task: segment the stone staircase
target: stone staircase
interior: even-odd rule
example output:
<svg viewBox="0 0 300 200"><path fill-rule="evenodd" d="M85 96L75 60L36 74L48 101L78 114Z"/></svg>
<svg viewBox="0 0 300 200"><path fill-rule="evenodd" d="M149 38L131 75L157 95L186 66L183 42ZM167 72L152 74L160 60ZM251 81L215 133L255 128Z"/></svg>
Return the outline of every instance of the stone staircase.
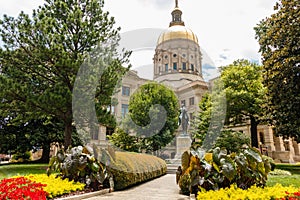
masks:
<svg viewBox="0 0 300 200"><path fill-rule="evenodd" d="M167 174L176 174L176 172L179 166L181 166L181 159L170 159L172 160L168 160L167 169Z"/></svg>

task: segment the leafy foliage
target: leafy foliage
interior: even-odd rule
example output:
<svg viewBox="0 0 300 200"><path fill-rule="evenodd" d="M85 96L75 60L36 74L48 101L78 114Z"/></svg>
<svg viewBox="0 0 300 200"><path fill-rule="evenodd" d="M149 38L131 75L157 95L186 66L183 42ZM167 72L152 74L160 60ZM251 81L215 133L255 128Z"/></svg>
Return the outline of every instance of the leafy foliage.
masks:
<svg viewBox="0 0 300 200"><path fill-rule="evenodd" d="M115 22L113 17L109 17L108 12L103 12L104 0L47 0L44 5L40 6L37 10L33 10L32 17L22 11L17 18L10 17L6 15L0 21L0 34L2 38L4 48L0 50L0 64L1 68L0 83L1 114L5 117L15 113L21 117L18 122L25 122L31 119L36 119L42 116L54 117L63 122L64 138L64 145L66 149L71 145L72 131L72 95L75 79L79 68L90 52L98 46L110 41L115 42L111 46L111 53L100 56L113 58L111 64L99 79L99 86L96 90L95 100L96 104L97 112L101 114L101 108L106 109L107 103L104 99L110 99L118 80L127 70L121 65L127 62L129 52L119 55L116 51L116 45L120 39L118 33L120 29L114 27ZM109 122L114 126L114 120L110 118L107 112L98 117L106 126Z"/></svg>
<svg viewBox="0 0 300 200"><path fill-rule="evenodd" d="M295 137L300 142L300 112L300 65L300 45L299 41L300 35L300 5L298 0L279 0L274 7L275 13L261 21L255 28L257 38L259 42L262 55L263 66L264 84L267 88L268 102L268 106L272 125L275 125L278 134Z"/></svg>
<svg viewBox="0 0 300 200"><path fill-rule="evenodd" d="M215 145L215 147L225 148L229 153L236 152L240 152L244 146L250 146L250 138L245 133L229 130L223 130L217 139Z"/></svg>
<svg viewBox="0 0 300 200"><path fill-rule="evenodd" d="M251 145L258 148L257 126L261 119L260 115L263 115L263 106L266 100L265 95L265 89L262 83L262 79L261 66L250 62L246 60L238 60L227 66L222 67L221 74L221 79L224 85L225 90L226 94L227 104L227 113L226 124L237 124L249 119L251 124Z"/></svg>
<svg viewBox="0 0 300 200"><path fill-rule="evenodd" d="M206 134L208 131L210 125L211 119L212 102L211 98L211 94L207 93L202 97L202 98L200 102L199 101L199 106L200 110L199 114L195 116L191 123L191 129L192 139L193 137L195 141L193 143L193 148L201 147L205 138Z"/></svg>
<svg viewBox="0 0 300 200"><path fill-rule="evenodd" d="M228 154L226 149L217 147L210 152L206 153L200 149L196 150L191 150L190 155L189 164L187 168L183 166L183 172L179 182L182 191L188 191L186 194L192 193L196 195L200 187L206 190L217 190L221 188L225 188L235 183L239 188L246 189L254 185L263 187L266 184L267 176L271 169L270 163L262 158L261 154L255 148L246 148L237 153ZM182 182L187 182L190 178L189 184L182 184ZM186 157L184 152L184 159Z"/></svg>
<svg viewBox="0 0 300 200"><path fill-rule="evenodd" d="M178 127L179 105L175 93L170 89L163 85L154 82L150 82L143 85L130 97L129 108L129 114L132 120L131 124L127 124L128 127L134 130L141 141L141 149L148 151L146 152L156 151L170 143L174 137L174 133ZM162 119L163 113L159 107L155 107L156 105L161 106L165 109L166 113L166 119L164 119ZM160 127L159 125L165 120L165 123ZM150 117L150 116L152 117L152 122Z"/></svg>
<svg viewBox="0 0 300 200"><path fill-rule="evenodd" d="M47 117L38 119L32 119L26 122L20 123L15 123L20 119L16 119L11 116L10 118L6 118L2 121L0 121L1 125L0 130L0 152L5 153L9 152L13 154L23 154L28 151L35 151L39 149L43 149L42 157L38 162L49 163L50 144L57 143L62 145L64 141L63 131L63 124L58 120L54 118ZM72 127L72 143L75 145L81 145L81 140L79 139L74 127Z"/></svg>
<svg viewBox="0 0 300 200"><path fill-rule="evenodd" d="M49 166L47 170L47 174L50 175L53 171L61 173L59 174L63 179L67 178L71 181L72 180L81 182L86 184L86 186L95 190L99 190L103 185L105 180L108 180L109 176L106 170L106 166L98 161L94 156L94 155L90 149L86 147L79 146L71 148L68 152L64 153L63 151L59 151L56 156L52 157L50 161Z"/></svg>
<svg viewBox="0 0 300 200"><path fill-rule="evenodd" d="M108 136L109 140L111 141L113 145L125 151L135 152L139 152L140 144L138 141L138 139L136 136L130 135L123 130L119 128L116 128L115 132L110 136Z"/></svg>

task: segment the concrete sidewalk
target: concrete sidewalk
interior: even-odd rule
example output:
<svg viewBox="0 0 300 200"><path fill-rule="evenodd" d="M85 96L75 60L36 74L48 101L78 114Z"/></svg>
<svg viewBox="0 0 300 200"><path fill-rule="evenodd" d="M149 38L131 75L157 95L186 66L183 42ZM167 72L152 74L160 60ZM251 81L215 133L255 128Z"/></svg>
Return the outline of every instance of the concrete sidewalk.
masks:
<svg viewBox="0 0 300 200"><path fill-rule="evenodd" d="M179 194L179 187L176 183L175 179L175 174L168 174L161 177L145 183L123 191L118 191L114 192L89 198L86 199L88 200L187 200L191 199L187 196Z"/></svg>

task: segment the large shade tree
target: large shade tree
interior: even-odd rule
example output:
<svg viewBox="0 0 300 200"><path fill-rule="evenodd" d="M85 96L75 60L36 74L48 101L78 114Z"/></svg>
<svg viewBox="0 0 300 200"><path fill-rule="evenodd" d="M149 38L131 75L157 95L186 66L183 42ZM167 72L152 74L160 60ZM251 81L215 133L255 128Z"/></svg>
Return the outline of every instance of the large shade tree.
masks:
<svg viewBox="0 0 300 200"><path fill-rule="evenodd" d="M63 122L64 140L65 147L71 146L71 139L73 126L72 109L72 93L77 72L84 60L94 48L108 41L119 41L119 28L114 27L115 22L113 17L110 17L108 12L103 12L104 0L46 0L44 5L33 11L31 16L22 12L15 18L4 15L0 22L0 32L3 43L3 47L0 50L0 65L1 69L0 82L1 116L10 116L11 112L18 113L16 119L19 123L47 116L55 118ZM110 52L110 56L113 56L114 60L100 79L96 92L95 97L97 112L102 114L98 117L106 123L115 123L112 119L107 120L105 109L112 102L107 100L112 96L117 80L128 70L121 65L127 61L129 53L125 52L120 55L115 52ZM111 49L115 51L115 44Z"/></svg>
<svg viewBox="0 0 300 200"><path fill-rule="evenodd" d="M179 106L177 98L175 93L169 88L161 84L152 82L143 85L130 97L129 106L129 115L132 120L131 123L128 123L129 129L132 128L136 132L136 136L140 138L141 146L140 148L149 152L156 151L164 147L168 144L173 140L175 136L175 132L178 127Z"/></svg>
<svg viewBox="0 0 300 200"><path fill-rule="evenodd" d="M260 51L262 54L263 69L264 77L264 83L267 88L268 105L270 116L272 120L271 123L278 129L277 134L288 136L294 136L300 142L300 57L300 5L299 0L281 0L274 6L275 13L264 19L255 27L256 35L260 45Z"/></svg>
<svg viewBox="0 0 300 200"><path fill-rule="evenodd" d="M221 68L221 80L223 83L226 94L227 106L227 111L226 124L233 125L241 123L246 120L250 120L251 130L251 143L253 147L258 147L257 126L263 118L263 106L266 100L265 95L265 88L262 83L263 78L262 75L262 67L254 63L250 63L249 61L245 60L238 60L227 66Z"/></svg>

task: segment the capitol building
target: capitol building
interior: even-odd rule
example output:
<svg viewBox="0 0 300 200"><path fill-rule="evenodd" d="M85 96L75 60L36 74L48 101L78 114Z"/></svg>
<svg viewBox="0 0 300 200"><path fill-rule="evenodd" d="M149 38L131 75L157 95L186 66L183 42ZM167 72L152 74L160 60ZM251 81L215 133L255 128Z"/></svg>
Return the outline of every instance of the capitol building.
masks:
<svg viewBox="0 0 300 200"><path fill-rule="evenodd" d="M130 95L143 84L149 81L154 81L166 85L174 91L178 99L178 105L185 105L190 118L200 110L198 105L201 100L202 96L210 90L210 86L213 81L206 82L203 77L202 66L203 55L200 48L198 39L195 33L190 29L186 27L182 15L183 14L178 5L178 1L176 0L175 7L171 13L171 20L168 28L159 35L153 57L153 80L149 80L144 78L139 77L137 71L132 70L128 72L122 81L122 87L116 96L119 103L112 108L113 113L119 121L128 113L128 107ZM258 125L258 138L261 152L271 157L278 162L287 162L291 163L300 161L300 145L292 139L284 139L281 137L276 137L273 133L273 128L265 125ZM232 127L233 130L241 131L246 134L250 135L250 124L246 122L238 126ZM176 151L176 147L171 147L177 144L175 140L165 151L160 153L167 153L170 159L174 158ZM107 132L103 126L94 140L106 140Z"/></svg>

